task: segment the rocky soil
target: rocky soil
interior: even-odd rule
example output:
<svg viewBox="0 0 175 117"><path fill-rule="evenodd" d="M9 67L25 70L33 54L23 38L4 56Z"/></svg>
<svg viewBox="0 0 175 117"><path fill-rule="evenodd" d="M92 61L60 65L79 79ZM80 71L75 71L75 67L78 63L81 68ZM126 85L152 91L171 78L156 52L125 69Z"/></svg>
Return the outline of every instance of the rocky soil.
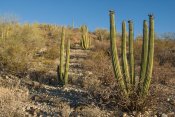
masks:
<svg viewBox="0 0 175 117"><path fill-rule="evenodd" d="M50 71L43 79L43 74L39 75L34 74L29 76L25 78L18 78L12 75L1 73L0 82L0 89L0 105L2 110L0 116L4 117L6 116L3 111L3 109L11 109L16 111L17 115L14 114L14 116L22 116L31 117L35 116L42 117L109 117L120 116L127 117L131 116L144 117L154 116L155 117L175 117L175 108L168 109L172 111L165 113L162 111L155 113L148 111L143 114L134 112L129 115L126 113L119 111L111 111L98 107L95 103L92 97L86 89L81 85L87 84L85 82L89 82L89 80L93 75L93 71L85 71L81 61L85 61L88 57L89 50L82 50L79 46L75 46L75 47L71 49L70 62L70 71L69 73L70 77L70 81L69 81L71 85L69 85L62 87L57 84L56 74L56 70ZM172 94L166 94L172 97L166 97L164 93L165 98L161 97L159 98L163 98L166 103L161 104L160 101L160 111L162 106L165 104L175 105L175 87L169 87L165 85L159 84L161 85L155 85L164 92L167 90ZM5 106L7 107L1 106L6 102L2 102L7 98L10 100L12 100L10 104L11 107ZM9 97L13 94L15 99ZM55 60L56 65L58 65L58 60ZM38 80L39 78L35 79L42 76L42 80Z"/></svg>

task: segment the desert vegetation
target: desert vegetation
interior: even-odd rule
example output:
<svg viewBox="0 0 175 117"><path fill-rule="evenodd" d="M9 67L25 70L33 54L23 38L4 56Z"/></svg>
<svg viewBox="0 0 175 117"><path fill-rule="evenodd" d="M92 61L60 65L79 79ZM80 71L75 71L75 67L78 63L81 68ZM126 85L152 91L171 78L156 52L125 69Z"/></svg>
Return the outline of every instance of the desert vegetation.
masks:
<svg viewBox="0 0 175 117"><path fill-rule="evenodd" d="M155 35L154 18L153 14L149 15L149 21L143 20L143 36L139 36L134 39L134 20L128 20L128 31L126 27L126 21L121 22L122 33L118 33L115 26L115 15L114 11L110 11L109 18L110 26L110 30L98 28L93 32L88 32L88 26L83 25L78 28L66 26L60 26L56 25L35 23L31 24L27 23L21 24L18 21L4 17L0 19L0 116L4 117L17 116L47 116L76 117L80 116L87 117L101 117L136 116L140 117L159 116L167 116L171 117L175 116L175 81L174 77L175 73L175 40L172 35L168 34L163 36Z"/></svg>

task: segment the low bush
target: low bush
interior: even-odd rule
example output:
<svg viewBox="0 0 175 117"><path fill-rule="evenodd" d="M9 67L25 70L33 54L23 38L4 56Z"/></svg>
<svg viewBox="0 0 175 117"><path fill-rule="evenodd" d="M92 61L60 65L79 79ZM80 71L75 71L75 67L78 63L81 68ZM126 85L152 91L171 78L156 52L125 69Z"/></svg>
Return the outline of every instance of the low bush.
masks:
<svg viewBox="0 0 175 117"><path fill-rule="evenodd" d="M30 65L30 63L35 53L43 47L45 46L45 41L40 34L41 34L40 30L36 27L33 27L27 24L22 25L16 24L10 24L10 23L6 25L9 27L10 27L9 34L4 37L3 38L1 34L0 43L0 69L2 70L9 71L16 74L25 74L27 71Z"/></svg>

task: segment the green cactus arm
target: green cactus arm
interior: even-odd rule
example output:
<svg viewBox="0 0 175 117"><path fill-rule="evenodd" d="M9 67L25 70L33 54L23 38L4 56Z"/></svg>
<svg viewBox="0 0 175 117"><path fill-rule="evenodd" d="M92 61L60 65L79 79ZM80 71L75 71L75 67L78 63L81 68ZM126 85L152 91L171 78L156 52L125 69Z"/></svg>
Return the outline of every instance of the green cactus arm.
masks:
<svg viewBox="0 0 175 117"><path fill-rule="evenodd" d="M84 40L85 38L85 49L88 49L89 47L89 40L88 35L89 37L88 32L88 28L89 27L85 26L85 35L84 33L85 37Z"/></svg>
<svg viewBox="0 0 175 117"><path fill-rule="evenodd" d="M126 50L126 24L124 20L122 23L122 47L121 45L122 49L121 47L122 53L122 64L123 74L125 81L125 83L128 91L128 87L130 86L128 86L130 82L129 74L128 67L127 57Z"/></svg>
<svg viewBox="0 0 175 117"><path fill-rule="evenodd" d="M114 11L110 11L110 43L112 58L112 63L115 76L115 77L118 81L120 86L121 86L121 88L124 92L125 95L127 95L127 91L125 86L124 81L122 77L122 75L119 62L117 50L116 45L116 34L115 23L114 19L115 21Z"/></svg>
<svg viewBox="0 0 175 117"><path fill-rule="evenodd" d="M147 63L148 53L148 27L147 22L148 21L144 20L143 25L143 39L142 50L141 65L141 69L139 83L139 87L140 89L143 88L143 83L146 76Z"/></svg>
<svg viewBox="0 0 175 117"><path fill-rule="evenodd" d="M66 28L62 27L61 41L60 48L60 70L59 68L60 72L60 77L61 81L63 81L64 71L64 47L65 33L65 29Z"/></svg>
<svg viewBox="0 0 175 117"><path fill-rule="evenodd" d="M87 36L85 32L84 37L84 48L87 49Z"/></svg>
<svg viewBox="0 0 175 117"><path fill-rule="evenodd" d="M67 84L68 82L68 76L69 68L70 54L70 39L68 39L67 42L66 54L66 58L65 71L64 76L65 74L64 79L64 83Z"/></svg>
<svg viewBox="0 0 175 117"><path fill-rule="evenodd" d="M89 36L87 32L86 36L85 41L86 39L86 49L89 49Z"/></svg>
<svg viewBox="0 0 175 117"><path fill-rule="evenodd" d="M133 43L134 39L133 28L133 22L130 20L128 21L129 25L129 62L130 76L130 82L133 86L135 83L135 73L134 58L134 54Z"/></svg>
<svg viewBox="0 0 175 117"><path fill-rule="evenodd" d="M150 85L152 76L153 66L154 52L154 35L155 37L154 28L154 17L153 15L149 15L149 39L148 54L148 60L147 65L146 78L144 79L143 90L143 94L144 96L148 94L148 92Z"/></svg>
<svg viewBox="0 0 175 117"><path fill-rule="evenodd" d="M84 46L84 35L82 33L81 45L83 49L85 49Z"/></svg>

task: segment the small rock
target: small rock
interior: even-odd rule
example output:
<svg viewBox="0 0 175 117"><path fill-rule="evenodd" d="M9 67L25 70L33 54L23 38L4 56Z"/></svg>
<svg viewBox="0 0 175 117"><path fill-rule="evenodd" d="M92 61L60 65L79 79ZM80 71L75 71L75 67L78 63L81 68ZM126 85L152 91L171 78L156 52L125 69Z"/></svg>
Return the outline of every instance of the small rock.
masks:
<svg viewBox="0 0 175 117"><path fill-rule="evenodd" d="M170 100L170 98L167 98L168 103Z"/></svg>
<svg viewBox="0 0 175 117"><path fill-rule="evenodd" d="M86 72L90 75L94 74L90 71L88 71Z"/></svg>
<svg viewBox="0 0 175 117"><path fill-rule="evenodd" d="M136 115L136 111L133 111L133 115Z"/></svg>
<svg viewBox="0 0 175 117"><path fill-rule="evenodd" d="M156 115L159 117L163 114L162 112L158 111Z"/></svg>
<svg viewBox="0 0 175 117"><path fill-rule="evenodd" d="M144 115L147 116L149 116L151 114L147 111L145 111Z"/></svg>
<svg viewBox="0 0 175 117"><path fill-rule="evenodd" d="M141 111L140 113L139 111L136 115L136 117L142 117Z"/></svg>
<svg viewBox="0 0 175 117"><path fill-rule="evenodd" d="M9 79L9 76L5 76L6 79Z"/></svg>
<svg viewBox="0 0 175 117"><path fill-rule="evenodd" d="M69 91L69 90L66 86L63 90L67 92Z"/></svg>
<svg viewBox="0 0 175 117"><path fill-rule="evenodd" d="M27 105L26 110L30 110L30 106L28 106Z"/></svg>
<svg viewBox="0 0 175 117"><path fill-rule="evenodd" d="M173 112L167 114L168 116L169 117L174 117L175 115L175 113Z"/></svg>
<svg viewBox="0 0 175 117"><path fill-rule="evenodd" d="M123 113L122 117L127 117L128 116L127 113Z"/></svg>
<svg viewBox="0 0 175 117"><path fill-rule="evenodd" d="M169 117L164 113L160 116L163 117Z"/></svg>

